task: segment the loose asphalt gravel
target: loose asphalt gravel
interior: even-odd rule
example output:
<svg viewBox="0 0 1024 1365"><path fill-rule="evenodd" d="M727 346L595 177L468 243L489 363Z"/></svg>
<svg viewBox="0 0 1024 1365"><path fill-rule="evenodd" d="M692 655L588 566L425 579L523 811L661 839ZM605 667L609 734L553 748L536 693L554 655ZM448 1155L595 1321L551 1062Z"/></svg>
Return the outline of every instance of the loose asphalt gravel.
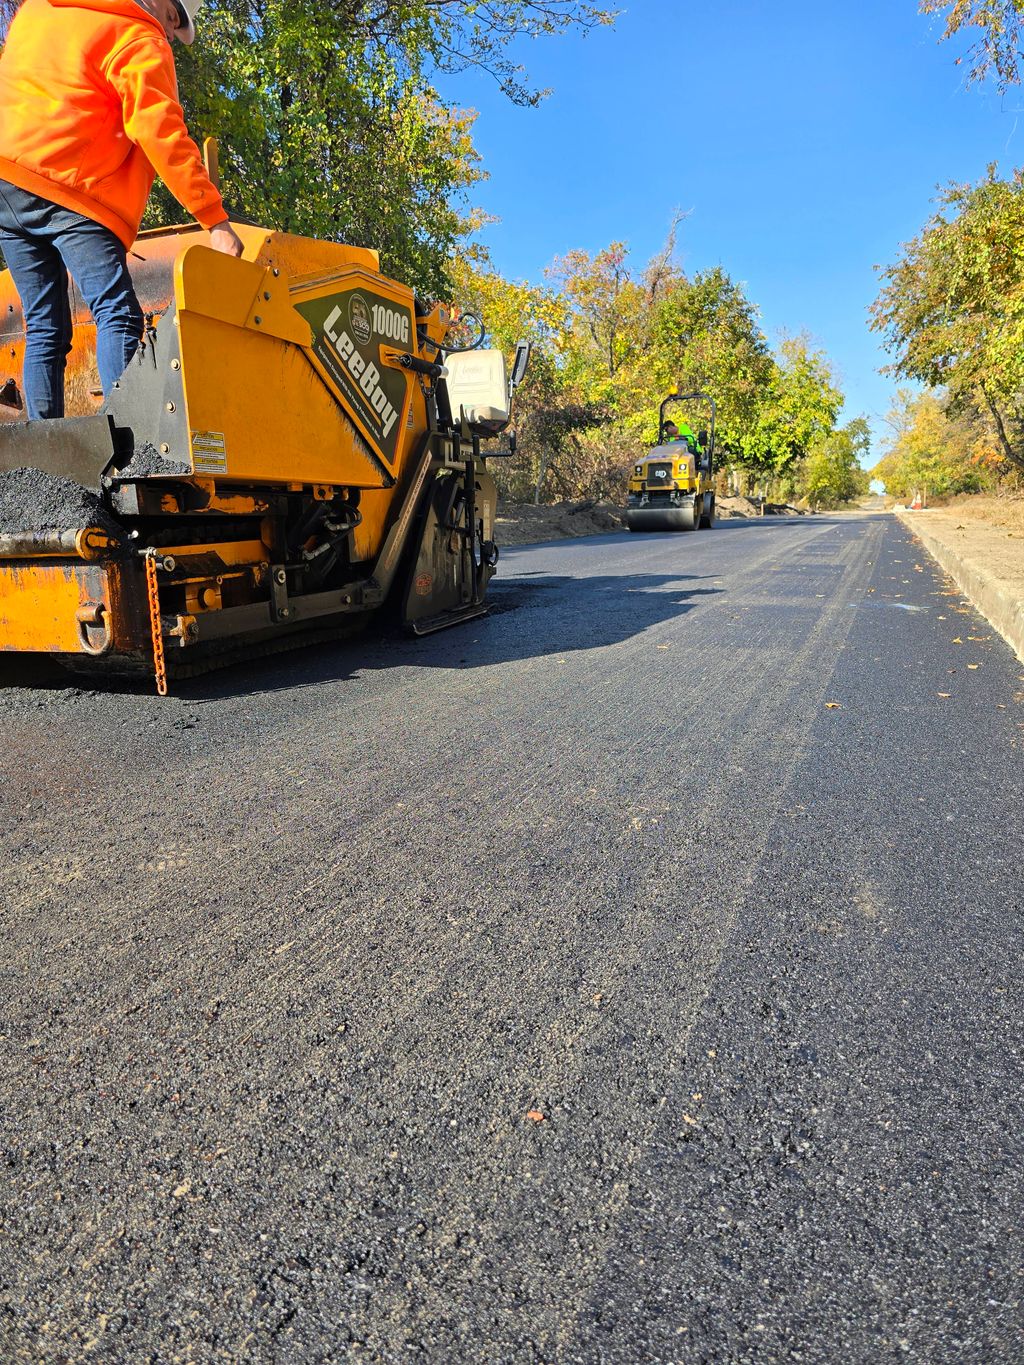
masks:
<svg viewBox="0 0 1024 1365"><path fill-rule="evenodd" d="M691 535L608 536L507 552L487 620L421 641L381 635L278 658L186 685L165 702L137 690L93 691L3 664L0 998L0 1358L5 1362L866 1362L996 1362L1024 1360L1024 1162L1022 914L1024 667L936 571L904 529L887 516L736 522Z"/></svg>
<svg viewBox="0 0 1024 1365"><path fill-rule="evenodd" d="M10 470L0 470L0 535L70 530L74 531L97 527L117 536L122 530L95 495L70 478L52 475L38 469L21 467Z"/></svg>

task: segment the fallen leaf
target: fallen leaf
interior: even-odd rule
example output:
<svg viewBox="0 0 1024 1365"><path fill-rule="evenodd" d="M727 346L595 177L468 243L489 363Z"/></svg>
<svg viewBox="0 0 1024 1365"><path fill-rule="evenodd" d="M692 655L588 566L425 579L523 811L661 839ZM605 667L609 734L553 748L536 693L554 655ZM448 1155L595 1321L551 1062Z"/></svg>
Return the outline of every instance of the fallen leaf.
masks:
<svg viewBox="0 0 1024 1365"><path fill-rule="evenodd" d="M977 670L981 665L977 663L972 663L967 665L969 670Z"/></svg>
<svg viewBox="0 0 1024 1365"><path fill-rule="evenodd" d="M947 699L951 697L951 694L943 693L940 692L936 694L939 698Z"/></svg>
<svg viewBox="0 0 1024 1365"><path fill-rule="evenodd" d="M835 701L830 701L825 703L827 709L842 709L841 704Z"/></svg>
<svg viewBox="0 0 1024 1365"><path fill-rule="evenodd" d="M952 639L952 643L957 644L962 644L964 640L960 637L956 637Z"/></svg>
<svg viewBox="0 0 1024 1365"><path fill-rule="evenodd" d="M698 1120L689 1115L684 1113L682 1117L683 1122L691 1126L698 1126Z"/></svg>
<svg viewBox="0 0 1024 1365"><path fill-rule="evenodd" d="M540 1123L545 1120L545 1116L542 1111L533 1109L527 1112L526 1117L534 1123Z"/></svg>
<svg viewBox="0 0 1024 1365"><path fill-rule="evenodd" d="M173 1198L183 1198L191 1191L191 1183L190 1179L186 1179L173 1190Z"/></svg>
<svg viewBox="0 0 1024 1365"><path fill-rule="evenodd" d="M277 955L289 950L294 944L294 940L283 943L273 951L275 955Z"/></svg>

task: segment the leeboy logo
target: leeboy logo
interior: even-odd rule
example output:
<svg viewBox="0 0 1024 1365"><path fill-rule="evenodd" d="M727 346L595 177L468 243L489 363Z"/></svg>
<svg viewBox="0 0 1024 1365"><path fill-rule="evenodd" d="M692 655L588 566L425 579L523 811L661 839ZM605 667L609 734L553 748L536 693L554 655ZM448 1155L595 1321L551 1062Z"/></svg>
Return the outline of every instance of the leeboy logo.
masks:
<svg viewBox="0 0 1024 1365"><path fill-rule="evenodd" d="M363 298L358 294L352 294L349 303L349 320L352 333L357 343L364 346L369 342L372 330L369 310Z"/></svg>
<svg viewBox="0 0 1024 1365"><path fill-rule="evenodd" d="M387 440L398 418L398 412L382 384L382 374L378 366L360 354L347 331L338 329L343 315L340 306L335 306L324 322L324 333L333 344L335 351L375 416L382 439ZM349 311L351 325L355 328L353 300L350 304ZM358 299L365 313L365 304Z"/></svg>
<svg viewBox="0 0 1024 1365"><path fill-rule="evenodd" d="M410 308L365 287L353 289L344 288L295 303L296 309L310 324L313 356L325 380L351 414L375 450L389 466L393 463L404 432L401 421L407 410L412 414L412 405L408 402L411 377L384 362L379 343L385 338L394 339L400 323L404 339L412 335L413 321Z"/></svg>

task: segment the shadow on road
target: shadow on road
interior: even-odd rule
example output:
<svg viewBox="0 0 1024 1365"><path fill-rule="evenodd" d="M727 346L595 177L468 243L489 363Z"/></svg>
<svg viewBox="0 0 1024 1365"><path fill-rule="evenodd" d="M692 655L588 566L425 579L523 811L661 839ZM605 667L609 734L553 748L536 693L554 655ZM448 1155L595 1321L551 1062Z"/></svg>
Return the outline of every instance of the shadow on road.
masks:
<svg viewBox="0 0 1024 1365"><path fill-rule="evenodd" d="M701 586L707 576L671 573L584 577L536 573L493 580L488 597L489 615L421 639L411 638L394 623L371 623L357 638L314 643L262 659L255 658L194 679L172 682L173 695L193 701L209 701L344 681L371 671L404 668L472 668L614 645L690 611L705 597L723 592L719 587ZM153 684L147 679L88 678L71 674L45 659L9 657L0 661L0 686L42 691L71 691L151 694Z"/></svg>
<svg viewBox="0 0 1024 1365"><path fill-rule="evenodd" d="M174 681L171 693L183 700L201 702L341 682L372 671L396 668L471 668L616 644L692 610L704 597L723 592L724 588L694 585L711 581L709 576L667 572L600 575L516 572L528 552L577 552L591 546L629 545L662 540L667 547L681 542L679 536L663 533L622 533L509 547L489 594L490 616L423 639L411 639L393 624L372 621L356 639L320 641L283 653L236 664L196 679ZM150 697L154 686L150 678L97 678L74 675L42 657L0 655L0 698L7 687L42 693L112 693ZM863 513L828 516L725 520L713 535L744 533L756 537L789 529L807 532L869 515Z"/></svg>
<svg viewBox="0 0 1024 1365"><path fill-rule="evenodd" d="M493 581L488 597L489 616L416 640L393 625L369 629L355 641L320 644L176 685L175 692L197 701L312 686L399 667L472 670L497 664L614 645L693 610L703 598L722 593L719 587L703 586L706 576L671 574L642 574L583 578L533 573L520 578Z"/></svg>

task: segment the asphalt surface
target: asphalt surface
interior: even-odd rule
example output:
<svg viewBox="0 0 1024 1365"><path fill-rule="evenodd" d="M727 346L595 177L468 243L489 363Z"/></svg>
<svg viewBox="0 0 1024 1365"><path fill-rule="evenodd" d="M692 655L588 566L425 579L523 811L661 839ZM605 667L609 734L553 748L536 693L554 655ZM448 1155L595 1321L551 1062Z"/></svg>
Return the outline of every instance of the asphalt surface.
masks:
<svg viewBox="0 0 1024 1365"><path fill-rule="evenodd" d="M7 663L0 793L0 1360L125 1362L1011 1362L1024 1360L1024 988L1021 983L1023 668L890 517L732 522L696 535L608 536L506 552L490 619L422 641L370 636L198 680L171 697L50 685Z"/></svg>

